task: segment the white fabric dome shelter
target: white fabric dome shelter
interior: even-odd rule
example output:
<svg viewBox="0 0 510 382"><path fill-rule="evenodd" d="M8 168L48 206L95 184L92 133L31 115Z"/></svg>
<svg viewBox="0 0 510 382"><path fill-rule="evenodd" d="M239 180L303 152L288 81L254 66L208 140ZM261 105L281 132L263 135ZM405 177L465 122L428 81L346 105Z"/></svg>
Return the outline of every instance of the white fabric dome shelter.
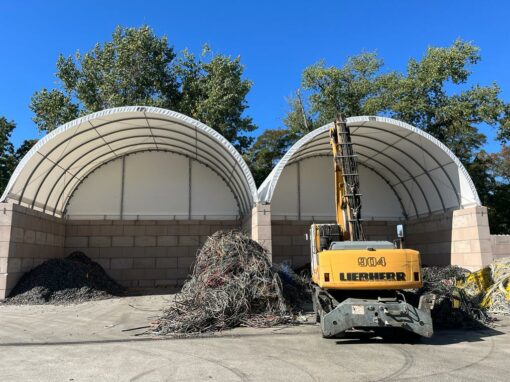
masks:
<svg viewBox="0 0 510 382"><path fill-rule="evenodd" d="M427 133L410 125L390 118L366 116L347 118L355 152L358 156L363 207L362 213L365 218L378 218L401 219L416 218L450 210L481 205L473 183L463 165L447 147ZM260 201L272 204L273 217L279 215L290 218L334 217L334 207L331 153L328 133L331 123L313 131L303 137L291 147L259 188Z"/></svg>
<svg viewBox="0 0 510 382"><path fill-rule="evenodd" d="M0 300L7 296L25 272L46 259L63 257L76 251L82 252L101 265L115 280L128 287L180 286L188 276L198 250L208 237L219 230L244 229L267 250L273 262L287 262L295 268L309 263L310 249L304 235L314 221L334 221L334 192L332 164L327 125L309 133L292 146L257 191L251 172L237 150L215 130L191 118L172 111L151 107L133 106L106 110L88 115L65 124L45 136L29 151L16 168L1 199L0 256L5 261L0 271ZM455 264L471 269L478 269L492 261L493 250L486 209L481 205L473 183L461 163L443 144L424 132L409 125L389 118L363 116L348 119L355 151L358 156L363 208L367 238L372 240L394 240L396 224L405 224L407 246L419 250L424 264L435 265Z"/></svg>
<svg viewBox="0 0 510 382"><path fill-rule="evenodd" d="M110 109L88 115L63 125L42 138L21 161L10 180L0 201L18 204L53 215L86 218L128 218L133 215L137 218L179 215L191 218L193 214L202 215L227 213L242 216L250 212L258 197L253 178L245 162L237 151L226 139L213 129L193 119L176 112L152 107L133 106ZM209 195L209 207L204 205L204 196ZM194 203L199 203L198 211L194 211Z"/></svg>

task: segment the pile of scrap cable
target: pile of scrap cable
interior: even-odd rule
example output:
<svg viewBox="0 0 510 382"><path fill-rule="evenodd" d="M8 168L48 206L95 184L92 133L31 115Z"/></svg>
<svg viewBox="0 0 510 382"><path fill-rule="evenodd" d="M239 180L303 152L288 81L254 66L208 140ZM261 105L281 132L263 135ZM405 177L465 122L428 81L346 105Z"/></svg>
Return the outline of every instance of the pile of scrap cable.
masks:
<svg viewBox="0 0 510 382"><path fill-rule="evenodd" d="M433 321L435 326L441 328L478 327L489 325L499 314L510 315L510 258L503 258L495 261L481 270L474 272L455 266L437 267L423 267L423 276L424 286L415 294L432 293L436 294L436 304L432 312Z"/></svg>
<svg viewBox="0 0 510 382"><path fill-rule="evenodd" d="M496 260L486 267L479 271L470 274L460 285L470 295L478 300L481 307L486 310L488 314L495 315L499 314L506 315L510 315L510 257Z"/></svg>
<svg viewBox="0 0 510 382"><path fill-rule="evenodd" d="M432 293L436 295L436 303L431 313L435 328L458 328L479 327L485 325L489 322L489 318L484 308L480 307L480 301L478 296L474 296L462 287L464 280L472 273L468 270L455 266L447 266L443 267L427 267L423 268L423 287L416 293L419 295L426 293Z"/></svg>
<svg viewBox="0 0 510 382"><path fill-rule="evenodd" d="M272 265L266 250L239 230L219 231L209 237L199 252L192 273L184 285L180 293L176 295L175 300L164 312L163 316L154 322L153 331L157 334L173 334L188 335L219 331L241 326L256 327L267 327L294 322L292 307L285 299L282 281L277 271Z"/></svg>

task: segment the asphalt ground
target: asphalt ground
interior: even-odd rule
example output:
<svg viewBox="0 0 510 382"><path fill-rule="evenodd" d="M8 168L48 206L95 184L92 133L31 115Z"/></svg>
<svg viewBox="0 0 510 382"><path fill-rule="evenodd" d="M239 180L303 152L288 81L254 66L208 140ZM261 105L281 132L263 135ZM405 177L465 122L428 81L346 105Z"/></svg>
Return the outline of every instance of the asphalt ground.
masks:
<svg viewBox="0 0 510 382"><path fill-rule="evenodd" d="M510 381L510 318L502 317L495 327L481 330L459 330L437 331L432 339L423 339L417 343L405 343L363 338L323 339L318 326L313 324L262 329L241 328L206 337L190 338L155 337L144 333L149 322L157 317L160 311L172 297L168 295L148 295L82 303L77 305L9 306L0 304L0 381L330 381L503 381Z"/></svg>

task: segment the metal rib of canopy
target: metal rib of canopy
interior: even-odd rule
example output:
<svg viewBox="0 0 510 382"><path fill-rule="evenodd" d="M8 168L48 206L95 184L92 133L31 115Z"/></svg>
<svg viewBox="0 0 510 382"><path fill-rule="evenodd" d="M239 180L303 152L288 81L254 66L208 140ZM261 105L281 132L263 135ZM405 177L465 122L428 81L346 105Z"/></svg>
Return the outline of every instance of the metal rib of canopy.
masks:
<svg viewBox="0 0 510 382"><path fill-rule="evenodd" d="M184 155L206 165L223 179L232 192L239 206L241 214L247 214L258 200L258 195L252 175L240 154L223 136L211 128L191 118L176 112L159 108L138 106L130 106L106 110L88 115L65 124L45 136L29 151L16 168L0 200L17 203L50 214L60 216L64 214L69 197L80 183L95 169L112 160L132 153L144 151L165 151Z"/></svg>
<svg viewBox="0 0 510 382"><path fill-rule="evenodd" d="M369 169L386 182L400 203L403 217L418 217L438 212L481 204L473 183L463 165L447 147L429 134L408 124L387 117L361 116L347 119L355 151L360 165ZM303 137L291 147L259 188L259 200L270 203L281 174L286 165L298 162L315 156L331 156L328 131L331 123L313 131Z"/></svg>

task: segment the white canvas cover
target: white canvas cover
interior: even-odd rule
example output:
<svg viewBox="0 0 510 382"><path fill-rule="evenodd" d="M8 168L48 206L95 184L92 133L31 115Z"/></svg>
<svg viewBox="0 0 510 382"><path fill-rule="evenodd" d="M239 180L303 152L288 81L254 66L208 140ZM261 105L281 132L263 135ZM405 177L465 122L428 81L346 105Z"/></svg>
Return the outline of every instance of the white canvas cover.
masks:
<svg viewBox="0 0 510 382"><path fill-rule="evenodd" d="M257 191L252 175L240 154L223 136L211 128L189 117L173 111L152 107L130 106L105 110L82 117L61 126L42 138L27 154L18 165L9 182L0 201L16 203L57 216L63 216L70 197L75 189L92 172L106 163L129 154L147 151L164 151L186 156L214 170L228 185L235 197L242 214L246 214L258 200ZM101 190L97 189L97 198L101 197Z"/></svg>
<svg viewBox="0 0 510 382"><path fill-rule="evenodd" d="M447 147L427 133L408 124L387 117L361 116L347 119L355 152L358 156L360 166L367 168L384 180L399 201L403 217L417 217L453 209L481 204L473 183L463 165ZM258 189L260 201L270 203L285 166L321 156L331 156L328 131L332 124L328 124L313 131L303 137L291 147ZM295 197L290 195L279 195L279 200ZM285 188L282 184L280 189L294 190L293 184ZM304 206L315 201L304 201Z"/></svg>

